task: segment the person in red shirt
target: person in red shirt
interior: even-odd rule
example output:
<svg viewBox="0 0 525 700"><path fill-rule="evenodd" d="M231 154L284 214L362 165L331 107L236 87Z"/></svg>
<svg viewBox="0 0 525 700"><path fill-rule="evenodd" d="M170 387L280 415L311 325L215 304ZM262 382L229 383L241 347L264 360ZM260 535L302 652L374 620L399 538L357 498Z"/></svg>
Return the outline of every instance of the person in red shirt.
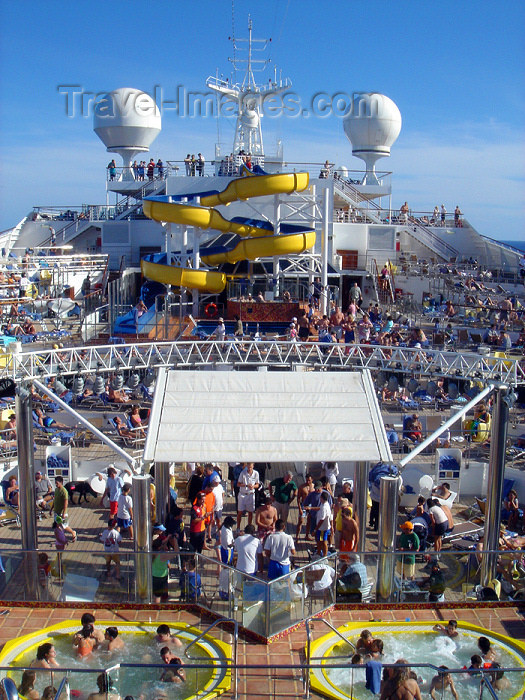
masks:
<svg viewBox="0 0 525 700"><path fill-rule="evenodd" d="M211 532L213 521L213 516L215 505L215 496L213 492L213 487L211 483L206 486L205 491L204 501L206 512L205 529L207 533L207 541L210 542L212 541Z"/></svg>
<svg viewBox="0 0 525 700"><path fill-rule="evenodd" d="M201 491L197 495L195 502L192 507L190 515L190 543L196 552L201 553L204 547L205 541L205 531L207 514L205 502L205 493Z"/></svg>

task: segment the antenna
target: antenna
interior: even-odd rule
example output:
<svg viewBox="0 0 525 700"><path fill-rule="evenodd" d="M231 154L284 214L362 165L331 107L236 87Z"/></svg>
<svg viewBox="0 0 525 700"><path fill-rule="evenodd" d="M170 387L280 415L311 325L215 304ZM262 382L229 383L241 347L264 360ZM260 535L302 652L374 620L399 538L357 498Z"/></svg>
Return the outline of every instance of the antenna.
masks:
<svg viewBox="0 0 525 700"><path fill-rule="evenodd" d="M259 57L267 48L272 39L261 39L253 37L253 26L251 17L248 17L248 38L231 37L233 48L233 57L228 59L233 67L232 82L216 77L209 77L206 82L208 88L236 103L237 107L237 118L233 146L233 152L235 156L242 152L256 156L264 156L264 151L261 126L262 108L263 102L268 96L278 94L283 92L291 87L291 82L288 78L283 81L282 76L277 82L277 72L274 70L274 78L263 84L257 84L254 73L263 71L271 61ZM240 69L244 70L244 76L241 82L237 82L236 75ZM232 4L232 23L233 21L233 2Z"/></svg>

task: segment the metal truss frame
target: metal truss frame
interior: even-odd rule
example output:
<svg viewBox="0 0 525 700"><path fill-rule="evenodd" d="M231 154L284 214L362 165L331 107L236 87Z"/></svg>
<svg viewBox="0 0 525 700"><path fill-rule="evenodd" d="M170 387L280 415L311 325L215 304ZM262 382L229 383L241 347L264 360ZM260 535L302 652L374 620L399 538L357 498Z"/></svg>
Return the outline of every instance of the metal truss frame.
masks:
<svg viewBox="0 0 525 700"><path fill-rule="evenodd" d="M366 345L327 344L315 342L293 342L277 340L229 340L221 342L204 340L135 343L116 345L78 347L37 351L12 355L6 366L0 370L0 377L9 376L16 380L26 380L50 377L114 373L120 371L138 371L163 367L186 369L227 364L239 369L257 366L291 369L301 366L313 370L336 371L369 369L373 372L401 373L420 378L445 377L478 381L482 383L501 382L512 386L525 385L525 368L518 360L479 355L475 353L461 353L413 348L396 348Z"/></svg>

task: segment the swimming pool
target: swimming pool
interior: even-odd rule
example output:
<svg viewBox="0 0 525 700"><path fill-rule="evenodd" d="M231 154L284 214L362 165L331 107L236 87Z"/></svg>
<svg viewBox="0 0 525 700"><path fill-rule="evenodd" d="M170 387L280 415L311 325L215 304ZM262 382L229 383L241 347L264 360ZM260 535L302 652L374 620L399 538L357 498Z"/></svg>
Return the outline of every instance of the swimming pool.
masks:
<svg viewBox="0 0 525 700"><path fill-rule="evenodd" d="M115 690L123 698L127 695L137 696L145 689L149 698L153 689L158 697L166 697L170 700L188 700L194 697L198 690L200 699L207 700L216 697L230 688L231 675L228 669L218 667L212 660L226 661L231 659L231 647L208 634L190 649L191 660L184 657L184 649L200 635L201 631L186 624L170 623L170 630L183 642L183 647L172 648L173 652L180 656L185 664L209 662L209 669L192 669L186 666L186 682L181 684L158 682L163 669L147 667L147 664L161 664L160 650L163 645L156 642L154 638L159 623L118 623L119 634L125 642L125 647L122 651L104 652L95 650L88 658L78 659L72 649L72 635L80 629L78 621L67 621L43 629L39 632L14 639L6 643L0 654L0 666L27 667L35 657L37 646L49 641L55 646L58 662L62 668L72 669L69 678L72 696L78 698L87 697L88 693L97 691L95 669L109 669L121 664L132 664L109 671ZM51 683L50 672L38 673L35 687L40 693L45 686L51 684L57 688L64 674L57 670ZM18 686L21 678L21 672L13 671L10 675ZM97 628L103 629L116 623L97 621ZM75 669L93 669L92 673L75 673Z"/></svg>
<svg viewBox="0 0 525 700"><path fill-rule="evenodd" d="M499 697L511 700L521 698L525 690L525 644L470 624L458 622L459 637L451 639L432 630L433 622L420 622L358 623L352 622L338 629L341 634L355 644L362 629L367 628L384 642L384 663L393 663L400 658L406 659L408 663L429 663L436 666L445 665L452 670L470 665L470 657L478 652L477 639L481 636L487 636L497 653L497 661L503 667L524 667L524 674L505 674L511 683L509 691L500 691ZM353 673L347 668L329 669L328 664L320 669L313 669L310 673L311 688L329 698L363 700L375 697L365 688L364 669L355 669ZM313 642L310 656L328 661L331 657L352 656L353 649L332 632ZM461 700L479 700L479 676L469 677L465 674L454 675L454 683ZM429 682L436 672L429 668L413 668L424 682L421 686L422 695L428 694Z"/></svg>

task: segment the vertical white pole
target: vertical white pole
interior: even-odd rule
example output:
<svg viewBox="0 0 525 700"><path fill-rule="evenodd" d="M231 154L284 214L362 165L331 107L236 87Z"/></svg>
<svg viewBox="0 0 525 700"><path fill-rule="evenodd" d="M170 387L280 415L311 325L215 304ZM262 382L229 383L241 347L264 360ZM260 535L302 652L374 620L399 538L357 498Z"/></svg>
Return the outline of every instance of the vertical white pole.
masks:
<svg viewBox="0 0 525 700"><path fill-rule="evenodd" d="M197 227L193 227L193 265L194 269L200 269L200 229ZM192 313L195 318L199 315L199 290L192 290ZM195 197L195 204L200 206L200 197Z"/></svg>
<svg viewBox="0 0 525 700"><path fill-rule="evenodd" d="M320 302L321 302L321 314L328 314L328 292L327 288L328 284L328 231L330 216L330 192L328 186L325 186L323 193L323 206L322 229L322 266L321 283L323 287L323 291Z"/></svg>
<svg viewBox="0 0 525 700"><path fill-rule="evenodd" d="M280 293L279 286L279 256L273 256L273 289L275 298L279 297ZM279 195L274 195L274 235L280 235L280 199Z"/></svg>

